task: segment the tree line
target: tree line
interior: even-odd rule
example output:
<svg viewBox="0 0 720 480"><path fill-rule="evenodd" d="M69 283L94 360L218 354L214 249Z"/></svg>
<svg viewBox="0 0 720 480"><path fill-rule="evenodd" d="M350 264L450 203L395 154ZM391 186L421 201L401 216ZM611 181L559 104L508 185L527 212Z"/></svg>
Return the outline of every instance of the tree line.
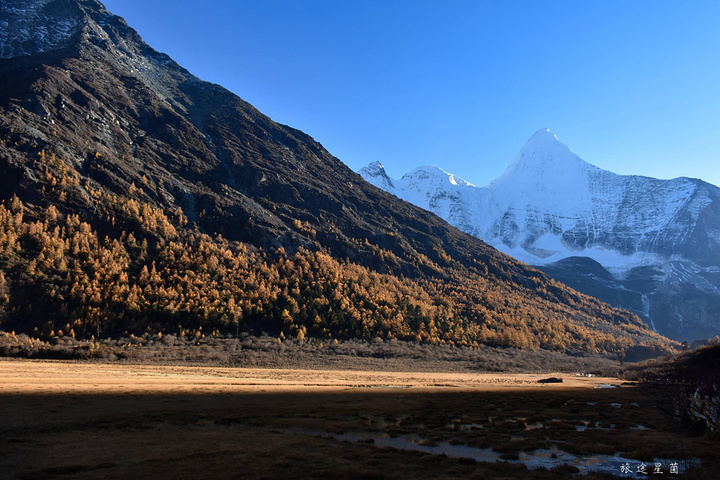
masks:
<svg viewBox="0 0 720 480"><path fill-rule="evenodd" d="M60 213L54 205L42 209L13 198L0 204L0 330L23 332L41 338L56 336L111 336L160 332L210 335L264 332L277 337L344 339L393 338L424 342L538 348L608 353L621 351L630 344L663 342L659 338L648 337L642 325L600 303L588 303L596 311L584 317L565 303L553 301L553 293L537 289L540 295L530 295L524 287L494 280L478 270L457 266L441 278L431 276L411 279L380 273L347 260L337 259L322 249L264 250L192 229L180 209L170 213L136 199L123 197L100 189L86 189L97 204L106 209L94 224L74 213ZM393 255L374 246L377 255ZM553 283L553 289L561 291L567 287Z"/></svg>

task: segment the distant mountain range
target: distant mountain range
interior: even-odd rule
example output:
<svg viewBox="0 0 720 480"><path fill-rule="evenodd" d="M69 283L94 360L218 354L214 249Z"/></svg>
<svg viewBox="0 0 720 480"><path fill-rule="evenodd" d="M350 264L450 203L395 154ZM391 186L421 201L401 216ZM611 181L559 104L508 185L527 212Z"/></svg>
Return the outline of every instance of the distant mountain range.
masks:
<svg viewBox="0 0 720 480"><path fill-rule="evenodd" d="M574 154L547 129L541 129L534 134L502 175L487 185L478 187L437 167L419 167L398 180L388 177L382 165L376 162L359 171L365 180L403 199L437 214L463 231L483 239L487 243L519 260L536 266L560 281L611 304L637 313L660 333L681 341L708 338L720 333L720 189L701 180L686 178L663 180L640 176L622 176L593 166Z"/></svg>

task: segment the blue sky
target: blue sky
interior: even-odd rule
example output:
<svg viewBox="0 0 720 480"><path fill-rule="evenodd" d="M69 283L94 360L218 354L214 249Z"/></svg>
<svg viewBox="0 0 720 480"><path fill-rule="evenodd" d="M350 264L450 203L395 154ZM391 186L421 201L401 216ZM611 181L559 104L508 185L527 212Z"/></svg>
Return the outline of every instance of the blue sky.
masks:
<svg viewBox="0 0 720 480"><path fill-rule="evenodd" d="M480 186L500 175L536 129L547 127L584 160L614 172L668 178L680 176L698 177L720 186L720 2L648 0L440 1L407 0L363 1L324 0L246 1L216 0L105 0L108 10L125 18L151 46L168 54L198 77L227 87L276 121L305 131L354 170L379 159L394 178L419 165L437 165Z"/></svg>

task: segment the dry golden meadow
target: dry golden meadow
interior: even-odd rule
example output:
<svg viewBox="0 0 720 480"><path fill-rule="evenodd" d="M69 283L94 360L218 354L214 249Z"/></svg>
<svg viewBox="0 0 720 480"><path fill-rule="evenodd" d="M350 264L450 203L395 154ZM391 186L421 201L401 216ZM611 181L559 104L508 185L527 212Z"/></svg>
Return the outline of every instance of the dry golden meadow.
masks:
<svg viewBox="0 0 720 480"><path fill-rule="evenodd" d="M665 478L718 478L717 436L710 434L692 438L680 432L674 424L653 407L654 399L615 378L579 377L555 374L508 374L237 368L141 365L0 359L0 477L21 479L240 478L458 478L527 479L566 478L585 473L585 478L615 478L609 473L592 472L600 466L620 477L619 459L631 459L632 473L622 478L640 478L635 469L643 462L651 474L656 459L662 459ZM686 469L690 458L697 467L673 476L668 469L673 460ZM563 376L563 384L540 384L536 381L550 375Z"/></svg>

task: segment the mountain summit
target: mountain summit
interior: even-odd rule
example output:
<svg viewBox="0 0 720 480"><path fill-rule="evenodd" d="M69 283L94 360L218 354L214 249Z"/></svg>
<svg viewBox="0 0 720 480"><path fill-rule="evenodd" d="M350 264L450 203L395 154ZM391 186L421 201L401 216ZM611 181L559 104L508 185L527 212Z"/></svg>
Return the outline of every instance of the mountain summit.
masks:
<svg viewBox="0 0 720 480"><path fill-rule="evenodd" d="M548 128L542 128L535 132L526 143L515 158L509 169L518 168L526 168L533 164L573 155L567 146L561 142Z"/></svg>
<svg viewBox="0 0 720 480"><path fill-rule="evenodd" d="M717 320L720 310L720 189L700 180L685 178L662 180L647 177L618 175L586 163L547 129L540 129L530 138L504 173L484 188L465 188L438 181L405 183L389 179L395 188L392 193L436 213L458 227L522 261L535 265L579 290L640 314L660 332L681 340L710 337L720 333ZM382 188L382 184L366 171L360 170L364 178Z"/></svg>
<svg viewBox="0 0 720 480"><path fill-rule="evenodd" d="M575 170L593 168L574 153L553 134L549 129L544 128L537 131L525 144L506 171L503 176L530 175L550 175L558 172L569 173Z"/></svg>

